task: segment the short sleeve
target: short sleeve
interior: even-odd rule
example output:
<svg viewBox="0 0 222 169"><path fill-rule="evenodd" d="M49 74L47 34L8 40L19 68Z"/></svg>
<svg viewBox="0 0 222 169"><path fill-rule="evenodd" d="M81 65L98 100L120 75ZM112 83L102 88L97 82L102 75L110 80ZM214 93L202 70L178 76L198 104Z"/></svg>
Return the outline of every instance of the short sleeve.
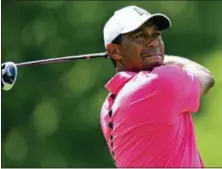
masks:
<svg viewBox="0 0 222 169"><path fill-rule="evenodd" d="M179 116L185 113L189 112L189 113L198 111L199 107L200 97L200 83L198 79L190 72L179 67L174 65L164 65L166 66L155 67L152 72L146 71L142 71L125 84L118 94L112 107L114 111L118 110L120 112L126 112L130 118L129 123L133 121L136 123L147 122L158 124L165 124L165 122L172 124L177 120ZM118 114L120 120L126 119L126 113Z"/></svg>
<svg viewBox="0 0 222 169"><path fill-rule="evenodd" d="M172 113L179 114L185 112L194 112L198 111L200 102L200 83L198 79L192 73L187 70L183 69L178 66L174 65L165 65L167 66L162 66L157 68L153 70L153 74L157 75L157 79L153 81L153 85L155 89L156 90L161 92L158 93L164 97L168 98L173 107L174 112Z"/></svg>

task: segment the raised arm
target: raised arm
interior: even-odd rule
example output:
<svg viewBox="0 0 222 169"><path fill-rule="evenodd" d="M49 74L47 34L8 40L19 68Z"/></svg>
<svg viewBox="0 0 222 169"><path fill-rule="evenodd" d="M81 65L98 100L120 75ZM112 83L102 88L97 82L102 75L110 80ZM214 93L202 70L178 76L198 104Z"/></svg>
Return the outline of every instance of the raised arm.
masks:
<svg viewBox="0 0 222 169"><path fill-rule="evenodd" d="M199 79L201 88L201 96L202 96L208 92L210 88L211 88L214 86L215 82L210 71L201 65L195 62L188 59L176 56L170 56L166 55L164 60L164 64L174 64L179 66L193 73L195 77L196 77Z"/></svg>

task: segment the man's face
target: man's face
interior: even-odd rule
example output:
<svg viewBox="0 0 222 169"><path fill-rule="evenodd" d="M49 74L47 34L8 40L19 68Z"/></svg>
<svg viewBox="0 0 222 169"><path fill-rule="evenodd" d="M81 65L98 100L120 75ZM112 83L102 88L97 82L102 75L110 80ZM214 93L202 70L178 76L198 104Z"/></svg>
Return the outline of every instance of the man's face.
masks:
<svg viewBox="0 0 222 169"><path fill-rule="evenodd" d="M117 46L119 53L119 59L117 59L118 64L121 68L125 70L132 71L151 70L153 67L159 66L163 63L164 55L164 44L161 37L161 33L157 28L155 25L146 23L148 24L145 24L135 31L122 35L121 44Z"/></svg>

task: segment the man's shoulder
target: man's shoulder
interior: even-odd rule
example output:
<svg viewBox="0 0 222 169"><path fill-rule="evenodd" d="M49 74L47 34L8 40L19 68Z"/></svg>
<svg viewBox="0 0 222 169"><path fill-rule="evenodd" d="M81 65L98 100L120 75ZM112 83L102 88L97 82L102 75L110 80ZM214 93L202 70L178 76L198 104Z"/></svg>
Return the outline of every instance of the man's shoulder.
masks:
<svg viewBox="0 0 222 169"><path fill-rule="evenodd" d="M164 65L162 66L156 67L151 71L140 71L134 78L129 81L129 83L133 82L134 83L142 83L144 80L144 82L148 81L148 82L150 81L159 79L165 77L169 78L172 74L177 74L177 72L181 72L182 70L179 66L173 65Z"/></svg>
<svg viewBox="0 0 222 169"><path fill-rule="evenodd" d="M184 73L183 72L184 70L178 66L174 65L164 65L155 68L151 71L141 71L137 74L125 84L123 88L124 94L128 93L139 92L141 93L145 91L147 92L145 93L150 92L156 90L160 91L165 90L171 89L173 84L177 82L177 79L180 79L180 76L183 76Z"/></svg>
<svg viewBox="0 0 222 169"><path fill-rule="evenodd" d="M170 64L172 65L164 65L157 67L155 67L152 71L152 73L166 74L174 72L179 72L183 71L183 69L177 65Z"/></svg>
<svg viewBox="0 0 222 169"><path fill-rule="evenodd" d="M188 71L184 69L177 65L162 65L164 66L157 67L153 69L152 74L156 75L159 83L159 80L162 84L164 82L167 83L175 83L176 81L185 82L187 79L188 75L191 76Z"/></svg>

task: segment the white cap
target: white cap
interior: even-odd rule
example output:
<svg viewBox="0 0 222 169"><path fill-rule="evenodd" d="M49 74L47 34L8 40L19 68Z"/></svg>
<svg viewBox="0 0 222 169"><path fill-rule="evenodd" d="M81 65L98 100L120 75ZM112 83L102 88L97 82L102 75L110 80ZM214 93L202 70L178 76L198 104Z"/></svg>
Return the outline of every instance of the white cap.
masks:
<svg viewBox="0 0 222 169"><path fill-rule="evenodd" d="M103 33L104 35L104 41L105 47L121 34L132 32L141 26L147 21L152 19L161 31L168 28L171 27L171 22L169 18L163 14L158 13L154 14L151 14L145 10L139 7L135 6L128 6L114 12L114 14L107 22L104 27Z"/></svg>

